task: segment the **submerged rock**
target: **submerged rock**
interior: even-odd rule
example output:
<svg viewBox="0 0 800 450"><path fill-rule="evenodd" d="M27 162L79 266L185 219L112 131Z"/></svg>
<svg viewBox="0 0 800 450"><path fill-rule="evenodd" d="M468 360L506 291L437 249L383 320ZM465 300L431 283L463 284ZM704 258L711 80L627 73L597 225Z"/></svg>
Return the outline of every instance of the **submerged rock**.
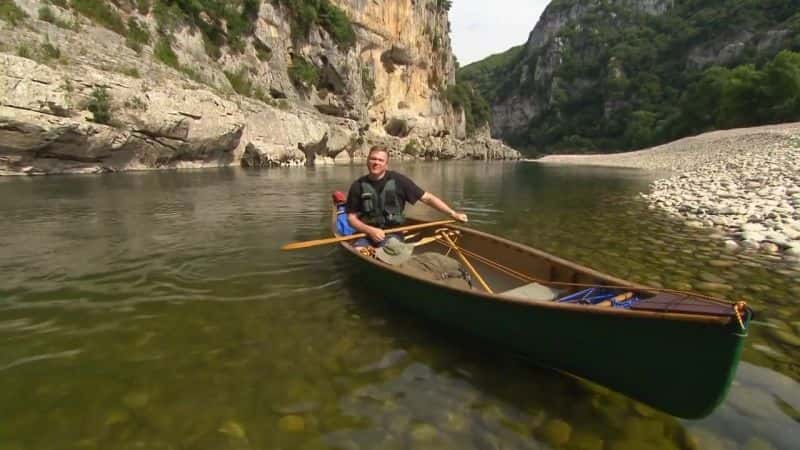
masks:
<svg viewBox="0 0 800 450"><path fill-rule="evenodd" d="M551 419L543 425L540 431L540 434L545 441L552 446L559 447L569 442L572 431L572 427L566 422L560 419Z"/></svg>
<svg viewBox="0 0 800 450"><path fill-rule="evenodd" d="M304 431L305 427L305 421L302 416L294 415L286 415L280 419L278 424L280 429L284 431L291 432L299 432Z"/></svg>

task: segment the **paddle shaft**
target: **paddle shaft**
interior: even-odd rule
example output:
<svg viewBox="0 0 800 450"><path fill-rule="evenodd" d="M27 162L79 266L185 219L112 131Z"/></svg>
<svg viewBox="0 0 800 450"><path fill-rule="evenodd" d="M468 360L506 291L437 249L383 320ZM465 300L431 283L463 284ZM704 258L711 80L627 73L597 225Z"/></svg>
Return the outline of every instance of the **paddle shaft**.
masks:
<svg viewBox="0 0 800 450"><path fill-rule="evenodd" d="M352 235L321 239L309 241L293 242L285 245L281 247L281 250L294 250L341 242L367 237L367 233L357 233ZM456 220L450 219L449 220L445 220L405 226L383 230L386 234L398 232L414 230L453 223Z"/></svg>
<svg viewBox="0 0 800 450"><path fill-rule="evenodd" d="M460 249L450 237L446 231L441 234L450 246L457 254L463 263L465 264L472 274L478 281L488 294L493 294L493 292L478 272L467 259L463 254Z"/></svg>

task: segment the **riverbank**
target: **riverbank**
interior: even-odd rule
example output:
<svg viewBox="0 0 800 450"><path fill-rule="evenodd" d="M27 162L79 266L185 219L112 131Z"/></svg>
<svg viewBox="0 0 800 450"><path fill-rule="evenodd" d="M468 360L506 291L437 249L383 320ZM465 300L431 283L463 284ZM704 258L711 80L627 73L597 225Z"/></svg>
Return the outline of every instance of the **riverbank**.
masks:
<svg viewBox="0 0 800 450"><path fill-rule="evenodd" d="M576 165L635 168L645 170L664 171L669 175L654 182L649 193L643 195L653 208L659 208L683 219L691 226L715 228L729 250L758 249L768 253L781 254L788 259L800 260L800 122L776 125L716 131L685 138L652 148L627 153L594 155L551 155L534 161L541 164Z"/></svg>

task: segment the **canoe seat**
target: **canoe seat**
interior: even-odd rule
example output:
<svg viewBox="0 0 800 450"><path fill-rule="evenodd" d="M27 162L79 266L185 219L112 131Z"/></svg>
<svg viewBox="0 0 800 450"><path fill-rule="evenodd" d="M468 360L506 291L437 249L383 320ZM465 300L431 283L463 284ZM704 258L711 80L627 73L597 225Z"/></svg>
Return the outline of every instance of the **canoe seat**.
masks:
<svg viewBox="0 0 800 450"><path fill-rule="evenodd" d="M536 301L543 302L553 301L560 295L560 291L556 289L534 282L506 291L502 292L501 295Z"/></svg>

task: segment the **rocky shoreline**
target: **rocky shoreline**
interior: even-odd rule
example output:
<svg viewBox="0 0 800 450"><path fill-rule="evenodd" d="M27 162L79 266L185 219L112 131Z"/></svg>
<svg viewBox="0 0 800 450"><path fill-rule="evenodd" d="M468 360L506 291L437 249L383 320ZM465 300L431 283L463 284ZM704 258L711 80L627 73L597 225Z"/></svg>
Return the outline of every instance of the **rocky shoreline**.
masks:
<svg viewBox="0 0 800 450"><path fill-rule="evenodd" d="M642 194L652 208L661 209L686 221L689 226L714 228L729 250L757 250L793 261L800 261L800 123L785 124L717 131L686 138L653 148L627 153L599 155L552 155L536 160L537 163L622 167L667 172L667 176L654 181L648 194Z"/></svg>

